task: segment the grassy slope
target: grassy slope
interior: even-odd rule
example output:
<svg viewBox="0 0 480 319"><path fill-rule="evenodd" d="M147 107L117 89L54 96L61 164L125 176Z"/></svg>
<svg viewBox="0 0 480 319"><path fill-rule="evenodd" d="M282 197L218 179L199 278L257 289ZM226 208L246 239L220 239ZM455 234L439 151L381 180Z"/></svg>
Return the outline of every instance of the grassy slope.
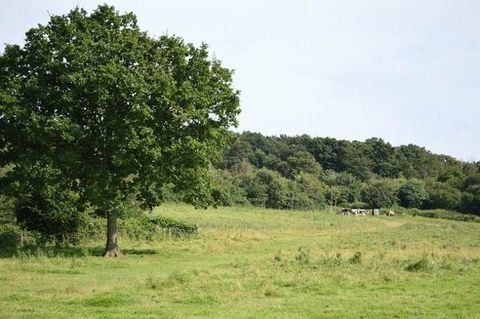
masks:
<svg viewBox="0 0 480 319"><path fill-rule="evenodd" d="M123 249L129 254L119 259L108 259L92 256L85 250L77 257L49 257L40 255L0 259L0 318L408 318L480 318L480 224L414 217L356 217L338 216L325 212L284 212L248 209L225 209L197 211L185 206L169 205L158 209L155 213L201 225L202 230L199 236L181 240L171 239L157 243L123 242ZM91 251L96 251L98 244L93 242Z"/></svg>

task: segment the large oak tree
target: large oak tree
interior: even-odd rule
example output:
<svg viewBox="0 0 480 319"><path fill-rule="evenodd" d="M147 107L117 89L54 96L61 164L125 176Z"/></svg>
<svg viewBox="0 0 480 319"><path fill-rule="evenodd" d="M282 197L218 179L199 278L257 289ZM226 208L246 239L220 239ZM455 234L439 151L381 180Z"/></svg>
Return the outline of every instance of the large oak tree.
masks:
<svg viewBox="0 0 480 319"><path fill-rule="evenodd" d="M175 36L153 37L139 29L135 15L131 13L120 14L112 7L103 5L90 14L79 7L62 16L52 16L48 24L35 27L27 32L24 46L7 45L0 59L0 167L9 164L13 167L7 177L19 184L28 179L31 171L38 166L51 168L73 189L77 191L84 202L107 213L107 231L106 256L117 256L119 252L116 235L116 218L125 205L133 199L138 205L153 206L161 202L161 188L168 183L188 193L186 199L196 203L202 203L207 185L208 164L218 156L218 152L224 143L228 128L235 124L239 110L239 92L232 89L232 71L221 66L220 61L209 57L206 44L196 47Z"/></svg>

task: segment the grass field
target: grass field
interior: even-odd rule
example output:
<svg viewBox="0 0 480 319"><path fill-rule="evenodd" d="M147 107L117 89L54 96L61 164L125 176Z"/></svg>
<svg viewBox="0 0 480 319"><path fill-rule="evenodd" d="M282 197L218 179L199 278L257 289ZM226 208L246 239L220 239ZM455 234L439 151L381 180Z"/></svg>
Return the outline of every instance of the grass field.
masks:
<svg viewBox="0 0 480 319"><path fill-rule="evenodd" d="M199 224L202 229L198 235L181 239L170 238L160 242L131 242L119 239L125 256L114 260L97 257L103 243L93 242L75 249L51 251L0 259L0 318L480 318L480 224L410 216L378 217L337 216L327 212L301 212L230 208L195 210L187 206L168 205L157 209L155 214Z"/></svg>

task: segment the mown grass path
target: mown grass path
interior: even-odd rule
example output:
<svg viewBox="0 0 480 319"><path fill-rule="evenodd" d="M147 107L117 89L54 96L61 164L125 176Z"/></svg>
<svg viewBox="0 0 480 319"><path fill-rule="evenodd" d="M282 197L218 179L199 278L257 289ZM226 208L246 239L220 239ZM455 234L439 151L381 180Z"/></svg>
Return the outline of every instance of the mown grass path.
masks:
<svg viewBox="0 0 480 319"><path fill-rule="evenodd" d="M480 318L480 224L402 216L390 217L355 217L339 216L326 212L289 212L235 208L198 211L185 206L167 205L156 210L155 214L199 224L202 230L198 236L181 239L170 239L160 242L136 242L120 241L126 255L117 259L105 259L95 256L99 243L88 244L74 257L37 255L0 259L0 318Z"/></svg>

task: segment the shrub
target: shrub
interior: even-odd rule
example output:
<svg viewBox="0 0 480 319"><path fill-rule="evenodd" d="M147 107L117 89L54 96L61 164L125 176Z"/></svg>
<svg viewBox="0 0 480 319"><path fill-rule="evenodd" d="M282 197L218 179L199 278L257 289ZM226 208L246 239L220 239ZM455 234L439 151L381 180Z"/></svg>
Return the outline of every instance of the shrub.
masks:
<svg viewBox="0 0 480 319"><path fill-rule="evenodd" d="M183 237L199 233L199 226L186 223L163 217L153 217L141 212L139 215L118 219L118 233L123 237L135 240L160 240L166 236ZM105 218L90 218L82 229L80 238L84 239L99 238L103 238L104 234L103 234L106 221Z"/></svg>
<svg viewBox="0 0 480 319"><path fill-rule="evenodd" d="M480 216L480 184L475 184L477 185L472 185L466 188L465 192L464 192L461 200L460 209L463 212Z"/></svg>
<svg viewBox="0 0 480 319"><path fill-rule="evenodd" d="M422 207L424 202L428 197L428 195L422 183L418 182L419 181L412 180L401 186L398 191L398 198L401 206L409 208L418 208Z"/></svg>
<svg viewBox="0 0 480 319"><path fill-rule="evenodd" d="M438 218L458 221L471 222L480 222L480 217L475 215L458 213L458 212L447 210L438 209L434 210L405 209L398 209L398 211L414 216L418 216L430 218Z"/></svg>
<svg viewBox="0 0 480 319"><path fill-rule="evenodd" d="M177 221L169 218L161 217L150 218L149 221L150 223L159 227L170 234L177 235L188 235L195 234L199 232L199 225L193 225Z"/></svg>
<svg viewBox="0 0 480 319"><path fill-rule="evenodd" d="M22 238L21 230L18 226L14 225L6 224L8 225L0 225L0 256L10 256L16 253L17 249L21 246L21 236Z"/></svg>
<svg viewBox="0 0 480 319"><path fill-rule="evenodd" d="M247 201L244 190L235 184L234 179L228 171L212 170L212 188L211 195L213 202L215 206L223 206L244 205Z"/></svg>
<svg viewBox="0 0 480 319"><path fill-rule="evenodd" d="M431 209L439 208L448 209L453 209L457 208L460 202L461 196L461 192L457 189L453 187L446 183L435 182L427 187L428 197L424 203L424 208Z"/></svg>
<svg viewBox="0 0 480 319"><path fill-rule="evenodd" d="M362 190L362 201L367 203L371 208L375 208L390 207L395 203L395 196L394 191L392 186L385 181L378 181L371 184L365 186Z"/></svg>
<svg viewBox="0 0 480 319"><path fill-rule="evenodd" d="M276 172L265 169L261 169L244 177L240 185L245 189L246 196L252 205L277 209L288 208L288 180L282 177Z"/></svg>
<svg viewBox="0 0 480 319"><path fill-rule="evenodd" d="M294 192L302 193L302 197L308 197L315 207L311 208L322 208L326 206L327 202L325 198L326 190L326 185L322 182L314 175L305 173L301 173L296 177L295 182L296 187Z"/></svg>
<svg viewBox="0 0 480 319"><path fill-rule="evenodd" d="M79 211L77 204L78 196L75 192L58 190L54 192L45 192L40 190L21 200L16 205L15 210L17 221L27 229L33 231L37 232L42 236L44 240L53 240L64 243L75 243L79 240L78 236L81 229L86 221L86 213Z"/></svg>

